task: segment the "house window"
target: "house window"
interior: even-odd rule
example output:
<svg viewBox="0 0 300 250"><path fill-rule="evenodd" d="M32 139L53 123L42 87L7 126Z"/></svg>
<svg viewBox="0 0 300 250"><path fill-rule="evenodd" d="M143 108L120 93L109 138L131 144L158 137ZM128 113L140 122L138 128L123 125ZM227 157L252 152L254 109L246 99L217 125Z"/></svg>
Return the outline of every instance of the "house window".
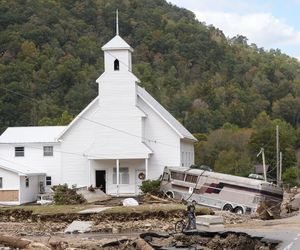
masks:
<svg viewBox="0 0 300 250"><path fill-rule="evenodd" d="M24 147L15 147L15 157L23 157L24 155Z"/></svg>
<svg viewBox="0 0 300 250"><path fill-rule="evenodd" d="M129 169L127 168L119 168L119 184L129 184ZM115 167L113 170L113 184L117 184L117 170Z"/></svg>
<svg viewBox="0 0 300 250"><path fill-rule="evenodd" d="M0 188L3 188L3 180L1 176L0 179Z"/></svg>
<svg viewBox="0 0 300 250"><path fill-rule="evenodd" d="M28 187L29 187L29 177L25 177L25 186Z"/></svg>
<svg viewBox="0 0 300 250"><path fill-rule="evenodd" d="M51 186L52 185L52 181L51 176L46 176L46 184L47 186Z"/></svg>
<svg viewBox="0 0 300 250"><path fill-rule="evenodd" d="M114 62L114 70L117 71L119 70L119 61L117 58Z"/></svg>
<svg viewBox="0 0 300 250"><path fill-rule="evenodd" d="M44 146L43 149L43 155L46 156L53 156L53 146Z"/></svg>

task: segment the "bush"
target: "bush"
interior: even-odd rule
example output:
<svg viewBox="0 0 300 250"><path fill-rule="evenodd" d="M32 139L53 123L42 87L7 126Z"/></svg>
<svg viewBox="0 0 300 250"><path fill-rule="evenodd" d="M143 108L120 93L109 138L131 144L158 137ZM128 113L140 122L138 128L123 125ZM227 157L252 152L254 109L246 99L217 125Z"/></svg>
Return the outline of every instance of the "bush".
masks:
<svg viewBox="0 0 300 250"><path fill-rule="evenodd" d="M159 192L160 182L162 181L158 180L145 180L144 182L143 180L141 187L140 185L140 189L141 189L143 193L157 193Z"/></svg>
<svg viewBox="0 0 300 250"><path fill-rule="evenodd" d="M63 184L65 185L58 185L52 188L54 189L54 194L53 198L55 202L55 204L60 205L68 205L81 204L87 202L81 194L77 194L75 190L70 189L67 184Z"/></svg>
<svg viewBox="0 0 300 250"><path fill-rule="evenodd" d="M289 167L291 168L287 168L283 174L283 182L286 183L293 185L297 185L298 183L297 179L298 175L298 171L297 167Z"/></svg>

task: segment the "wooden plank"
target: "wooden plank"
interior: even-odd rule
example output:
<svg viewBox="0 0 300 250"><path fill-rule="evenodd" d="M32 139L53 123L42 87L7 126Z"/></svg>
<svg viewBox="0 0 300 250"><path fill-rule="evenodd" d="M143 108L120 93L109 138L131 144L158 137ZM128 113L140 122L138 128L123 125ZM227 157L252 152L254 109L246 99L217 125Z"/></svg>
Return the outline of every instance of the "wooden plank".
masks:
<svg viewBox="0 0 300 250"><path fill-rule="evenodd" d="M0 201L19 201L19 191L17 190L0 190Z"/></svg>

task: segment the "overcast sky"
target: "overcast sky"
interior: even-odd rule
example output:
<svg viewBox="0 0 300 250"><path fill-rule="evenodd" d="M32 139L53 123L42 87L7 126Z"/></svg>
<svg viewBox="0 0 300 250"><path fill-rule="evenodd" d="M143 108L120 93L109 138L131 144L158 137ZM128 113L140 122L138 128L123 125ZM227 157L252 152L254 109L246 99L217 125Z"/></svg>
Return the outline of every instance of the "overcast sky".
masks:
<svg viewBox="0 0 300 250"><path fill-rule="evenodd" d="M214 0L167 0L173 4L193 11L199 21L204 22L208 25L211 24L223 31L227 37L232 37L238 34L248 37L248 43L254 43L259 47L264 47L265 49L278 48L285 53L300 60L300 0Z"/></svg>

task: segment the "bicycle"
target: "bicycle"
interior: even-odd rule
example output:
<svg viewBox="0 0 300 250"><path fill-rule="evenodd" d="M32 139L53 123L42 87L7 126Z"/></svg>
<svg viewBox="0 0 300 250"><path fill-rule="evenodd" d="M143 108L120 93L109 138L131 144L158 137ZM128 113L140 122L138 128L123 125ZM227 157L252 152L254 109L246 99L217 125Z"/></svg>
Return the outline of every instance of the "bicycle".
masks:
<svg viewBox="0 0 300 250"><path fill-rule="evenodd" d="M175 232L178 233L183 233L183 232L188 230L189 222L189 220L187 219L182 219L178 221L177 221L174 226L175 226Z"/></svg>

